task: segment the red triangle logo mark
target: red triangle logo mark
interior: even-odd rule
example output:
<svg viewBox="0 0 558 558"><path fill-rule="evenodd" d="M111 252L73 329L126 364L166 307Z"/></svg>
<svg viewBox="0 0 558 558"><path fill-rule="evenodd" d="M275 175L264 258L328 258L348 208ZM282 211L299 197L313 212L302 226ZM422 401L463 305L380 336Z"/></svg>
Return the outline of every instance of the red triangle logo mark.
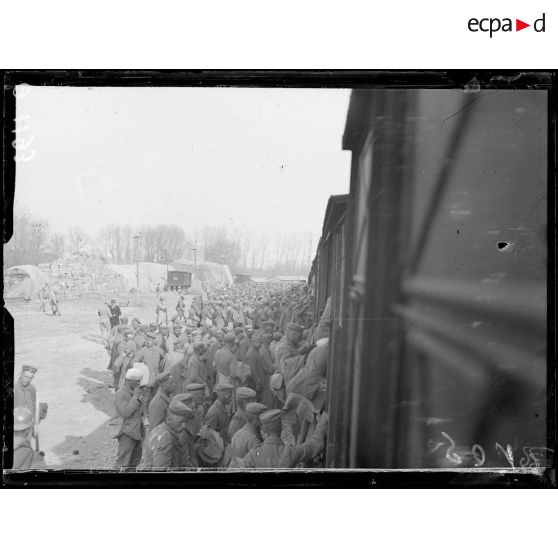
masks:
<svg viewBox="0 0 558 558"><path fill-rule="evenodd" d="M516 31L519 31L528 27L530 27L530 24L523 22L522 20L516 19Z"/></svg>

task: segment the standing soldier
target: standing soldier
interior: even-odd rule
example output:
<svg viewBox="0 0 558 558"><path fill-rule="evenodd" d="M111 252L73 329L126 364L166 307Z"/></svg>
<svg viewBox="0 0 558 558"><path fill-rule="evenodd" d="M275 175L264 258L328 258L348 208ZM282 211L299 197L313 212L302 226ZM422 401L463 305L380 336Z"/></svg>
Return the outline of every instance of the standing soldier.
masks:
<svg viewBox="0 0 558 558"><path fill-rule="evenodd" d="M29 469L46 468L44 461L39 452L33 450L31 446L30 440L33 434L34 419L34 415L27 407L19 406L14 409L14 418L13 427L14 431L13 444L13 469L25 470Z"/></svg>
<svg viewBox="0 0 558 558"><path fill-rule="evenodd" d="M265 405L257 402L251 402L246 405L245 414L246 422L233 436L231 442L231 459L243 459L251 449L262 442L260 429L261 423L258 416L268 409Z"/></svg>
<svg viewBox="0 0 558 558"><path fill-rule="evenodd" d="M105 343L106 343L111 328L110 323L110 318L108 306L108 302L104 302L103 306L98 310L99 326L102 338Z"/></svg>
<svg viewBox="0 0 558 558"><path fill-rule="evenodd" d="M266 380L264 359L259 350L261 346L261 335L254 335L252 342L245 356L244 361L250 368L250 375L247 379L248 385L256 391L258 400L261 400L264 387L264 383Z"/></svg>
<svg viewBox="0 0 558 558"><path fill-rule="evenodd" d="M228 429L228 439L232 440L234 434L246 424L246 418L245 409L248 404L256 401L257 395L253 389L246 387L239 387L236 391L237 410L232 417Z"/></svg>
<svg viewBox="0 0 558 558"><path fill-rule="evenodd" d="M147 365L149 372L149 385L153 384L157 375L159 374L162 361L164 357L164 353L159 347L155 346L156 335L152 332L148 332L145 340L145 344L136 354L132 362L134 364L137 362L142 362Z"/></svg>
<svg viewBox="0 0 558 558"><path fill-rule="evenodd" d="M204 420L204 424L219 434L223 440L225 446L228 441L228 437L227 432L230 420L230 414L229 407L232 400L233 389L233 385L230 380L224 379L217 383L215 390L217 398L208 410Z"/></svg>
<svg viewBox="0 0 558 558"><path fill-rule="evenodd" d="M276 363L278 372L282 375L286 384L291 380L304 364L304 358L299 351L299 346L303 333L303 328L299 325L291 322L287 324L285 338L277 345L276 354Z"/></svg>
<svg viewBox="0 0 558 558"><path fill-rule="evenodd" d="M194 467L193 456L190 452L190 448L185 439L186 422L193 415L193 411L183 403L179 401L172 401L169 406L165 421L161 423L152 430L147 439L145 446L141 469L162 468Z"/></svg>
<svg viewBox="0 0 558 558"><path fill-rule="evenodd" d="M110 313L110 323L111 327L115 327L119 325L120 323L121 310L120 308L116 303L116 299L112 299L109 307Z"/></svg>
<svg viewBox="0 0 558 558"><path fill-rule="evenodd" d="M193 343L193 353L188 362L185 377L185 385L193 383L199 383L207 385L207 374L205 364L201 358L201 356L204 350L204 344L198 341ZM209 388L207 391L207 395L209 395Z"/></svg>
<svg viewBox="0 0 558 558"><path fill-rule="evenodd" d="M244 338L240 341L239 348L239 359L245 362L246 355L252 344L253 327L250 325L245 326L245 334Z"/></svg>
<svg viewBox="0 0 558 558"><path fill-rule="evenodd" d="M34 427L32 433L35 438L37 449L38 447L38 425L40 421L46 418L47 412L47 404L43 403L37 404L36 388L32 383L38 368L27 365L23 365L21 374L19 378L15 383L14 388L14 408L25 407L32 413Z"/></svg>
<svg viewBox="0 0 558 558"><path fill-rule="evenodd" d="M316 457L323 450L327 425L327 414L321 415L319 422L311 437L304 444L286 446L281 438L282 424L282 411L276 409L262 413L260 417L264 442L253 447L243 459L238 462L236 466L240 468L293 468L298 464Z"/></svg>
<svg viewBox="0 0 558 558"><path fill-rule="evenodd" d="M164 320L165 325L168 325L168 312L164 296L160 296L156 308L156 320L157 324L161 324Z"/></svg>
<svg viewBox="0 0 558 558"><path fill-rule="evenodd" d="M195 414L196 434L204 423L208 407L207 406L207 400L206 393L207 385L195 383L185 386L184 390L184 394L190 394L193 396L192 403L188 405L195 410Z"/></svg>
<svg viewBox="0 0 558 558"><path fill-rule="evenodd" d="M49 296L52 312L54 316L59 316L61 315L59 309L59 304L57 296L55 289L51 287L50 290Z"/></svg>
<svg viewBox="0 0 558 558"><path fill-rule="evenodd" d="M148 409L149 427L151 431L165 420L165 417L170 404L171 398L175 389L175 384L173 376L168 371L158 376L157 381L158 388L157 392L150 402Z"/></svg>
<svg viewBox="0 0 558 558"><path fill-rule="evenodd" d="M115 404L118 416L122 419L122 425L118 437L118 451L116 463L116 468L134 468L138 466L141 460L142 448L142 443L144 436L144 426L141 417L142 395L139 385L143 375L139 370L132 368L126 372L124 386L115 394Z"/></svg>
<svg viewBox="0 0 558 558"><path fill-rule="evenodd" d="M217 375L217 383L219 383L220 377L230 377L233 370L232 365L236 362L236 357L232 350L235 340L235 336L231 333L227 333L223 339L223 347L217 350L215 354L215 363Z"/></svg>
<svg viewBox="0 0 558 558"><path fill-rule="evenodd" d="M46 294L44 291L44 286L43 286L38 290L37 294L39 299L40 309L42 309L42 311L46 313Z"/></svg>

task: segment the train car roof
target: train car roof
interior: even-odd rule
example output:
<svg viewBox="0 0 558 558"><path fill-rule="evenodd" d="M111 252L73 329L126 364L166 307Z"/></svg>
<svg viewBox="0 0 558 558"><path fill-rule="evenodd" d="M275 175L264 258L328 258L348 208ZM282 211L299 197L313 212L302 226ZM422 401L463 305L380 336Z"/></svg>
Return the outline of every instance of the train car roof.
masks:
<svg viewBox="0 0 558 558"><path fill-rule="evenodd" d="M325 238L328 232L336 225L343 214L346 210L349 198L349 194L344 194L342 195L336 195L330 196L326 209L322 232L322 238Z"/></svg>

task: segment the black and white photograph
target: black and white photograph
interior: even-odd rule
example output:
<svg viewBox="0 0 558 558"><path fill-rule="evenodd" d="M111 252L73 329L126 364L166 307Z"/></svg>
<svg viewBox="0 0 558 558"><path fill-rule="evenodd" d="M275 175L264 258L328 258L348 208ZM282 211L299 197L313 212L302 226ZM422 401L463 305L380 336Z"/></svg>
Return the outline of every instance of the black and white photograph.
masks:
<svg viewBox="0 0 558 558"><path fill-rule="evenodd" d="M13 200L5 201L3 268L5 342L14 350L4 354L4 473L17 484L18 475L106 472L139 479L150 473L172 473L176 483L205 473L226 474L275 472L279 482L291 474L372 471L482 475L494 481L513 474L519 483L547 485L555 457L553 344L549 344L549 282L555 276L549 258L554 181L556 75L545 72L459 74L386 72L314 74L288 79L266 72L151 76L141 73L36 72L32 77L6 73L5 94L13 105L13 116L4 122L5 164L13 166Z"/></svg>

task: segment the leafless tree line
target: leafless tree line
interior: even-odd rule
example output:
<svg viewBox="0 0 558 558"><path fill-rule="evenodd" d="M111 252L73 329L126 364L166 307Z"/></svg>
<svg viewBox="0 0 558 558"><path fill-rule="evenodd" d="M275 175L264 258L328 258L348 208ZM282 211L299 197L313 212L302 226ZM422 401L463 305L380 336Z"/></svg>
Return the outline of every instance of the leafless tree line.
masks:
<svg viewBox="0 0 558 558"><path fill-rule="evenodd" d="M47 221L33 217L25 208L15 207L13 214L13 234L11 238L4 246L4 267L10 267L15 265L36 264L50 261L63 255L65 248L65 239L63 234L52 231Z"/></svg>
<svg viewBox="0 0 558 558"><path fill-rule="evenodd" d="M50 261L62 256L65 252L78 253L86 249L106 261L122 264L134 263L138 258L142 261L169 264L178 258L194 259L193 247L198 249L197 259L227 264L233 273L259 274L302 275L308 272L315 247L312 232L297 232L278 234L271 234L264 231L248 231L229 227L207 226L188 235L184 229L174 224L148 225L133 227L129 224L113 224L103 227L96 235L90 236L81 227L72 227L67 231L67 235L51 232L47 221L33 218L26 210L18 209L14 214L14 235L4 250L5 265L34 264Z"/></svg>

